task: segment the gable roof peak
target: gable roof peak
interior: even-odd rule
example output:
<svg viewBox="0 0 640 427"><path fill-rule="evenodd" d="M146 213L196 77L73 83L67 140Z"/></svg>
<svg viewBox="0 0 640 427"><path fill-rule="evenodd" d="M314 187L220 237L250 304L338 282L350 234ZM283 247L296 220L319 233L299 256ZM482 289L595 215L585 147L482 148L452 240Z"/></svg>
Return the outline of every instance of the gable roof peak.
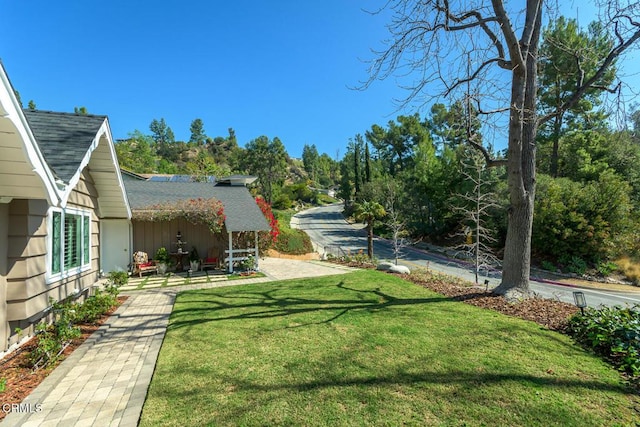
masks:
<svg viewBox="0 0 640 427"><path fill-rule="evenodd" d="M29 125L46 161L59 179L68 184L79 171L82 162L94 144L94 140L98 135L99 131L107 120L107 116L86 115L27 109L23 111Z"/></svg>

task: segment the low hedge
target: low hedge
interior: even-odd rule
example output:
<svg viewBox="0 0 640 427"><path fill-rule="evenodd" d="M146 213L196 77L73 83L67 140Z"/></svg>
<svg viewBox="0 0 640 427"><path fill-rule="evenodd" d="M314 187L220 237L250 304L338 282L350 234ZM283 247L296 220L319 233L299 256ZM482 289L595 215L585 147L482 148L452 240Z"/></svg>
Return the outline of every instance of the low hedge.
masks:
<svg viewBox="0 0 640 427"><path fill-rule="evenodd" d="M585 312L574 315L569 322L568 333L580 344L592 350L597 354L603 357L619 369L627 374L636 385L640 385L640 304L632 307L610 307L602 306L598 308L589 308Z"/></svg>

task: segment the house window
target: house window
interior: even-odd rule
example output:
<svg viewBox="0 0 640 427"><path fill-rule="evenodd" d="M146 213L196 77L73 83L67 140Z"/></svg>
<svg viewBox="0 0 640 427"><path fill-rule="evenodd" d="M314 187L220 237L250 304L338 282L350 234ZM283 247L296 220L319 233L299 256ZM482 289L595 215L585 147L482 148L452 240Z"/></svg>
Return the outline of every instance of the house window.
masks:
<svg viewBox="0 0 640 427"><path fill-rule="evenodd" d="M52 254L51 266L51 270L53 274L57 274L61 272L61 255L63 246L62 245L62 237L61 233L62 225L62 212L54 211L52 214L52 232L50 235L52 244L50 253Z"/></svg>
<svg viewBox="0 0 640 427"><path fill-rule="evenodd" d="M91 221L89 212L72 209L62 210L52 210L50 218L50 270L50 281L76 274L85 269L90 268L91 238Z"/></svg>

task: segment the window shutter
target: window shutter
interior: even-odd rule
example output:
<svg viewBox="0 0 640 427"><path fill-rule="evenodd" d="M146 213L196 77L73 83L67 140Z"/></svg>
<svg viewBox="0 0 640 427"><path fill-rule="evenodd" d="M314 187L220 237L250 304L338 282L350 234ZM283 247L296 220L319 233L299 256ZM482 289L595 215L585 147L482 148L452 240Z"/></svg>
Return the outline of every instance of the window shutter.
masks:
<svg viewBox="0 0 640 427"><path fill-rule="evenodd" d="M61 240L62 213L54 211L52 217L52 244L51 257L52 255L51 264L52 274L60 273L61 269L61 264L62 238Z"/></svg>
<svg viewBox="0 0 640 427"><path fill-rule="evenodd" d="M90 263L90 255L91 251L90 244L90 217L86 215L83 218L83 258L82 265Z"/></svg>

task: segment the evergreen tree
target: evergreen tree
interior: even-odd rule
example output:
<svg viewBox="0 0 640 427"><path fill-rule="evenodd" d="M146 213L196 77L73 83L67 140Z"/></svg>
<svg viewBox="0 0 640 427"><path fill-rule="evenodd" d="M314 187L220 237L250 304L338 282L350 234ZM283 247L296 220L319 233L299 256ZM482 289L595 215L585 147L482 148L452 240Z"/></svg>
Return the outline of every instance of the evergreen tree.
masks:
<svg viewBox="0 0 640 427"><path fill-rule="evenodd" d="M258 176L261 192L267 202L271 204L274 199L275 193L282 185L286 176L288 155L284 146L277 136L271 142L267 136L262 136L249 142L245 148L244 155L241 160L242 167L249 173Z"/></svg>
<svg viewBox="0 0 640 427"><path fill-rule="evenodd" d="M205 143L207 138L204 129L204 125L202 119L197 118L192 121L190 126L190 130L191 134L189 142L194 144L201 145Z"/></svg>
<svg viewBox="0 0 640 427"><path fill-rule="evenodd" d="M540 156L539 164L554 177L558 176L559 144L566 121L589 123L589 128L593 128L596 121L603 124L606 116L603 112L594 112L594 108L601 103L601 97L616 78L615 60L611 62L603 72L598 68L601 61L613 47L613 40L604 30L602 25L597 22L590 23L587 32L580 29L576 20L560 17L544 30L539 62L540 72L539 106L542 115L548 115L552 118L539 130L539 140L551 142L551 151L547 157ZM595 77L596 71L601 73L584 93L581 100L568 109L562 108L572 96L576 87L580 87L585 81Z"/></svg>
<svg viewBox="0 0 640 427"><path fill-rule="evenodd" d="M360 150L363 143L362 137L359 133L355 138L354 149L353 163L354 177L354 181L355 199L358 200L361 188L361 157Z"/></svg>
<svg viewBox="0 0 640 427"><path fill-rule="evenodd" d="M371 180L371 161L369 149L369 146L367 142L364 142L365 150L365 182L370 184Z"/></svg>
<svg viewBox="0 0 640 427"><path fill-rule="evenodd" d="M152 133L151 137L157 145L162 145L170 143L175 142L175 138L172 130L167 125L164 118L159 119L161 120L153 119L149 127Z"/></svg>
<svg viewBox="0 0 640 427"><path fill-rule="evenodd" d="M316 175L318 167L319 155L315 144L310 145L306 144L303 146L302 155L303 165L305 170L309 175L314 183L317 182L317 177Z"/></svg>

